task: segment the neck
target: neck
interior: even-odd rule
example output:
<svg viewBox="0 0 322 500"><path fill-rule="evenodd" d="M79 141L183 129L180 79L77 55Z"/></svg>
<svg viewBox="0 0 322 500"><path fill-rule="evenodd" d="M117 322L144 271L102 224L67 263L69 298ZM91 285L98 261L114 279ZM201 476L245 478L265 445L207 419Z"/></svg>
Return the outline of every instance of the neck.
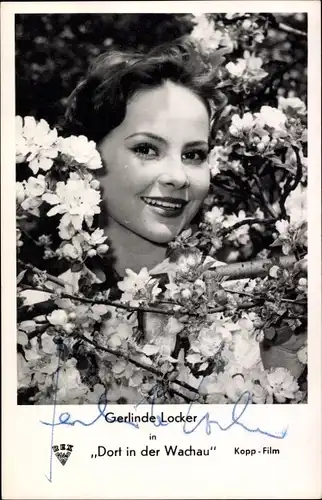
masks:
<svg viewBox="0 0 322 500"><path fill-rule="evenodd" d="M135 272L139 272L144 267L151 269L165 258L166 246L149 241L145 239L121 225L109 216L108 225L105 232L109 238L115 260L114 267L118 273L122 276L125 274L125 269L129 268Z"/></svg>

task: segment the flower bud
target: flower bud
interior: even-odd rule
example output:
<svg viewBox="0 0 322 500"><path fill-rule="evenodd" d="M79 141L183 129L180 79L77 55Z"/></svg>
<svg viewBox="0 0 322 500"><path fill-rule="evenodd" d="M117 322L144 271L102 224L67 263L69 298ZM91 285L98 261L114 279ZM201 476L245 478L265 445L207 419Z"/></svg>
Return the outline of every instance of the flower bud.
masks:
<svg viewBox="0 0 322 500"><path fill-rule="evenodd" d="M82 251L80 247L77 247L69 243L66 243L62 248L62 253L64 256L65 257L73 259L75 259L75 260L80 258L82 254Z"/></svg>
<svg viewBox="0 0 322 500"><path fill-rule="evenodd" d="M253 324L255 328L262 328L264 326L264 322L259 318L255 318L257 319L253 320Z"/></svg>
<svg viewBox="0 0 322 500"><path fill-rule="evenodd" d="M275 265L271 267L269 271L269 276L273 278L277 279L279 275L281 270L280 269L278 266Z"/></svg>
<svg viewBox="0 0 322 500"><path fill-rule="evenodd" d="M185 289L181 291L181 296L185 299L189 299L191 296L191 291L189 289Z"/></svg>
<svg viewBox="0 0 322 500"><path fill-rule="evenodd" d="M260 330L256 336L256 340L260 343L262 343L263 342L265 338L264 331L262 330Z"/></svg>
<svg viewBox="0 0 322 500"><path fill-rule="evenodd" d="M74 312L70 312L68 315L68 319L72 321L74 321L76 318L76 313Z"/></svg>
<svg viewBox="0 0 322 500"><path fill-rule="evenodd" d="M93 179L90 183L90 187L94 189L99 189L100 185L99 181L97 179Z"/></svg>
<svg viewBox="0 0 322 500"><path fill-rule="evenodd" d="M62 309L57 309L59 310L55 310L47 316L48 321L53 325L58 326L62 326L67 324L67 315L66 311Z"/></svg>
<svg viewBox="0 0 322 500"><path fill-rule="evenodd" d="M262 137L261 142L266 145L270 142L270 138L269 135L266 135Z"/></svg>
<svg viewBox="0 0 322 500"><path fill-rule="evenodd" d="M109 247L107 244L102 244L97 247L97 253L100 255L104 254L108 251Z"/></svg>
<svg viewBox="0 0 322 500"><path fill-rule="evenodd" d="M72 323L66 323L63 327L66 332L66 333L71 334L75 327L76 326Z"/></svg>
<svg viewBox="0 0 322 500"><path fill-rule="evenodd" d="M95 256L96 254L97 256L97 253L95 249L90 249L87 253L87 257L91 258Z"/></svg>
<svg viewBox="0 0 322 500"><path fill-rule="evenodd" d="M242 24L242 28L245 30L249 30L251 28L252 24L251 20L247 19L245 19Z"/></svg>
<svg viewBox="0 0 322 500"><path fill-rule="evenodd" d="M262 142L261 142L257 145L257 149L259 152L263 152L265 148L265 144Z"/></svg>

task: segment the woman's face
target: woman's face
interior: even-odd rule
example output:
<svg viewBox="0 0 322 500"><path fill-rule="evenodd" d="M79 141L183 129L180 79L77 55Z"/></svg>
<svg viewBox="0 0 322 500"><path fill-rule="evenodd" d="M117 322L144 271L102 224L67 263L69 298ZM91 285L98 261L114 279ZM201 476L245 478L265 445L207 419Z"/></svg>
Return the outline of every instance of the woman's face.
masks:
<svg viewBox="0 0 322 500"><path fill-rule="evenodd" d="M129 230L150 241L157 243L168 243L186 227L196 214L209 189L209 168L207 163L209 128L209 115L203 102L189 89L168 81L163 85L157 88L137 92L128 103L125 118L121 124L111 132L100 142L99 149L107 172L100 180L103 190L103 198L106 203L109 217Z"/></svg>

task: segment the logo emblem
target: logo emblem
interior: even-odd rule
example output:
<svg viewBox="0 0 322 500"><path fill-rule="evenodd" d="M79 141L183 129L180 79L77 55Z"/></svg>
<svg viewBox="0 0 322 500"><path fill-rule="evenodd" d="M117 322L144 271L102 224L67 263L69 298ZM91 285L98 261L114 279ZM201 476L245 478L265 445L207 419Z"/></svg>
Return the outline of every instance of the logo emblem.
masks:
<svg viewBox="0 0 322 500"><path fill-rule="evenodd" d="M65 465L67 461L73 450L73 445L67 444L60 444L59 446L55 445L52 447L53 451L58 459L62 465Z"/></svg>

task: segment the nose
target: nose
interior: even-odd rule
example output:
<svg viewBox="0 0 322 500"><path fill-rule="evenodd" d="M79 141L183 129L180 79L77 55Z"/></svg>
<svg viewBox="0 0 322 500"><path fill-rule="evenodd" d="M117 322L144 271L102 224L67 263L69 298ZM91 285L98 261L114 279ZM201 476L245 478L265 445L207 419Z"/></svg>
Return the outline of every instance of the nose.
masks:
<svg viewBox="0 0 322 500"><path fill-rule="evenodd" d="M190 183L187 173L185 165L183 165L181 161L174 160L166 164L162 165L162 171L158 179L159 183L167 186L171 186L176 189L180 189L184 188L189 187Z"/></svg>

